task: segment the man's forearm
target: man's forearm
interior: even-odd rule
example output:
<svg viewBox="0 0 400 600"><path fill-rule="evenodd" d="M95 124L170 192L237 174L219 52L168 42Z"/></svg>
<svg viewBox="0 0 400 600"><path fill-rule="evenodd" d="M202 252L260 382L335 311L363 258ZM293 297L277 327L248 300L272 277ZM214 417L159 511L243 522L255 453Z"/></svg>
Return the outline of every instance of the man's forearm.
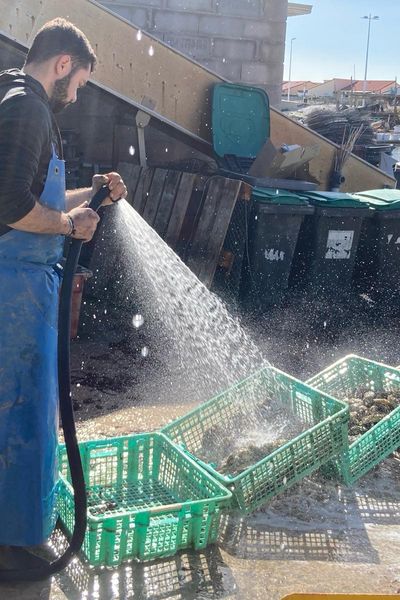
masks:
<svg viewBox="0 0 400 600"><path fill-rule="evenodd" d="M68 234L70 230L70 221L65 213L53 210L37 202L34 207L25 217L14 223L8 224L11 228L18 230L34 233L57 234Z"/></svg>
<svg viewBox="0 0 400 600"><path fill-rule="evenodd" d="M89 202L91 198L92 194L92 188L81 188L83 189L69 190L66 191L66 211L70 211L72 209L81 205L85 202Z"/></svg>

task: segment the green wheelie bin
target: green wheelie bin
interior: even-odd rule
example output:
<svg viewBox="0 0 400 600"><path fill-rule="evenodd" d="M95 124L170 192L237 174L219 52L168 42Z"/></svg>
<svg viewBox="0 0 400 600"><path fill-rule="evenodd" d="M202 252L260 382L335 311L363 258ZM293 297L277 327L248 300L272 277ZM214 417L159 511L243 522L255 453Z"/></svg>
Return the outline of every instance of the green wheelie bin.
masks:
<svg viewBox="0 0 400 600"><path fill-rule="evenodd" d="M357 261L357 282L359 290L383 305L400 308L400 190L388 189L364 191L354 196L373 211L373 219L366 221L363 227Z"/></svg>
<svg viewBox="0 0 400 600"><path fill-rule="evenodd" d="M316 296L322 299L328 299L333 304L341 301L350 295L353 285L353 275L358 245L364 219L370 216L372 212L368 206L357 198L345 193L320 191L322 192L306 192L302 194L315 209L313 215L305 218L300 234L299 249L293 271L293 280L297 288L306 289L308 295Z"/></svg>
<svg viewBox="0 0 400 600"><path fill-rule="evenodd" d="M263 310L280 304L286 299L293 259L296 249L300 228L304 218L314 212L313 208L302 195L285 190L261 188L255 187L252 193L251 204L248 214L248 232L244 266L242 276L240 297L244 304Z"/></svg>

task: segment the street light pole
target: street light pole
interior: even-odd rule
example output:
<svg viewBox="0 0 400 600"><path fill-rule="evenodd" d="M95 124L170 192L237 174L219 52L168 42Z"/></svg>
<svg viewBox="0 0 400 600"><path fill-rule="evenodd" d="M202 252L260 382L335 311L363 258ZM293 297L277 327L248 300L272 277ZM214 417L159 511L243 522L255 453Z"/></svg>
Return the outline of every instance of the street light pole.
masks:
<svg viewBox="0 0 400 600"><path fill-rule="evenodd" d="M375 15L373 16L370 14L367 16L360 17L363 19L367 19L368 21L368 30L367 41L366 54L365 67L363 87L363 106L365 106L365 96L367 88L367 81L368 67L369 53L370 37L371 25L371 21L374 20L379 20L379 16Z"/></svg>
<svg viewBox="0 0 400 600"><path fill-rule="evenodd" d="M292 39L291 37L290 52L289 68L288 89L287 96L287 100L290 101L291 78L292 61L293 43L293 42L296 38L294 36Z"/></svg>

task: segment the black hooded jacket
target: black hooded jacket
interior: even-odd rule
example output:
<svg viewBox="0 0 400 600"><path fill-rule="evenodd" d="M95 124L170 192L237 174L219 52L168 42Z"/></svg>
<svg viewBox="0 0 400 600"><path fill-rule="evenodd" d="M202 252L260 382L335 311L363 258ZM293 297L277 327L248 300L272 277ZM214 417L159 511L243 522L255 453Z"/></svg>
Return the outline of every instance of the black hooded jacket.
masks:
<svg viewBox="0 0 400 600"><path fill-rule="evenodd" d="M37 80L17 69L0 73L0 236L10 229L6 225L16 222L28 214L43 191L52 149L52 143L58 141L54 133L54 122L49 105L48 97L43 87Z"/></svg>

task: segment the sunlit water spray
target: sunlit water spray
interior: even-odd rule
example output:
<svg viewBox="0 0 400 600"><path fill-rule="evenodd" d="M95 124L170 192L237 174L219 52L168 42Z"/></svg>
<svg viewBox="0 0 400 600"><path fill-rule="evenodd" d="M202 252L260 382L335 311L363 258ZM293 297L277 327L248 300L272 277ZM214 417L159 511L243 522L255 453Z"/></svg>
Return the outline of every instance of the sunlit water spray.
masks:
<svg viewBox="0 0 400 600"><path fill-rule="evenodd" d="M231 315L222 300L205 287L175 253L127 202L121 201L115 208L111 222L111 213L103 225L105 245L113 245L113 249L101 248L102 268L111 270L116 284L115 294L121 334L128 337L129 348L137 346L138 336L146 335L136 353L140 356L141 383L132 393L146 403L160 403L167 408L170 403L196 405L215 396L269 364L237 318ZM204 457L221 462L231 454L250 444L254 446L280 440L286 441L299 434L305 424L295 422L291 413L275 402L274 392L264 384L256 386L251 383L244 392L238 390L239 414L234 418L218 419L202 441ZM109 256L113 266L106 265ZM116 253L120 260L115 263ZM274 380L273 373L268 376Z"/></svg>
<svg viewBox="0 0 400 600"><path fill-rule="evenodd" d="M239 320L231 316L222 301L205 287L190 270L135 210L126 202L120 202L116 211L115 231L121 239L123 258L122 264L123 296L128 295L134 288L136 297L140 299L143 314L132 314L132 326L137 328L150 319L156 327L161 326L163 330L160 337L165 345L162 349L171 364L171 374L175 377L171 384L175 389L180 378L180 391L184 399L194 395L194 400L202 400L243 378L267 363L257 347L241 326Z"/></svg>

